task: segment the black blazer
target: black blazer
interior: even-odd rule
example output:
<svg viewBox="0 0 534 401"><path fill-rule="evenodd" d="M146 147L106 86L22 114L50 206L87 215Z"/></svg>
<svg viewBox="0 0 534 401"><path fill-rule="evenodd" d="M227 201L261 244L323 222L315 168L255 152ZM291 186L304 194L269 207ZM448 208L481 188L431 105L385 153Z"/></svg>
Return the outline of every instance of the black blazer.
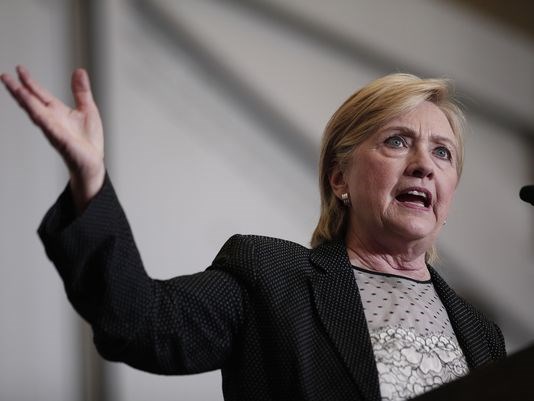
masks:
<svg viewBox="0 0 534 401"><path fill-rule="evenodd" d="M104 358L114 361L122 361L134 367L159 374L186 374L222 369L224 399L229 400L375 400L380 400L379 381L366 321L357 286L343 242L333 241L312 250L285 240L256 236L234 236L229 239L206 271L162 281L149 278L145 272L127 221L108 178L103 188L80 217L76 217L68 188L46 215L39 229L47 254L56 266L64 282L68 298L79 313L92 325L96 347ZM504 340L499 328L454 293L433 268L429 266L433 284L447 311L461 347L471 369L505 356Z"/></svg>

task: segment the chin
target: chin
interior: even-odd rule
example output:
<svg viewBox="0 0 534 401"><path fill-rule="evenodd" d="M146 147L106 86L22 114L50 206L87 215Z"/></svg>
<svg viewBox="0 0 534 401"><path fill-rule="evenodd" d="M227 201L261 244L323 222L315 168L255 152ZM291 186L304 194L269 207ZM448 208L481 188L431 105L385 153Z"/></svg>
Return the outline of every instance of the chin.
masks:
<svg viewBox="0 0 534 401"><path fill-rule="evenodd" d="M401 234L409 240L415 240L433 237L435 236L436 228L435 224L430 224L427 222L422 221L420 222L414 219L403 224L396 225L396 231Z"/></svg>

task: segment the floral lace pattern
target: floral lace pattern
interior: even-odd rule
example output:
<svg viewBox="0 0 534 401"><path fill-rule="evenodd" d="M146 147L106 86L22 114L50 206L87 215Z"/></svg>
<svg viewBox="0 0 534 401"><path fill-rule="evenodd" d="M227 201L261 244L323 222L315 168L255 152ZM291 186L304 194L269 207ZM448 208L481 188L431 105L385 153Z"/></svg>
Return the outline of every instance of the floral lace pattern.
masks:
<svg viewBox="0 0 534 401"><path fill-rule="evenodd" d="M380 388L383 400L392 401L404 400L414 397L442 384L458 378L468 373L468 368L463 354L455 338L451 338L441 335L427 334L421 335L401 327L385 327L371 331L371 338L380 379Z"/></svg>

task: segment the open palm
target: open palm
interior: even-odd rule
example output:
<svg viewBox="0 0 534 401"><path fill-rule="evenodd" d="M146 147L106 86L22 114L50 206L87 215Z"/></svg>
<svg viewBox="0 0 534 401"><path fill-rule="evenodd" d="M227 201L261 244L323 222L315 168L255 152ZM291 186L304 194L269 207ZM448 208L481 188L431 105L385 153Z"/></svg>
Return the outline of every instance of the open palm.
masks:
<svg viewBox="0 0 534 401"><path fill-rule="evenodd" d="M86 70L78 69L73 72L71 85L75 103L75 109L69 107L53 96L33 79L25 68L17 66L18 81L7 74L2 74L0 78L13 97L26 112L34 123L40 127L46 137L63 158L69 170L71 179L70 184L77 207L82 210L101 187L105 176L103 128L99 113L93 99Z"/></svg>

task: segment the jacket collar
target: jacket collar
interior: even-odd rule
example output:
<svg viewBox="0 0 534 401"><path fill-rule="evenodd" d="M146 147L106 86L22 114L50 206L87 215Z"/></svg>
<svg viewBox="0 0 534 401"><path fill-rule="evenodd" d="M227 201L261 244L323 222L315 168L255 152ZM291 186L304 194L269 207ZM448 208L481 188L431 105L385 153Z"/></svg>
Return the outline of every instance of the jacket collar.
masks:
<svg viewBox="0 0 534 401"><path fill-rule="evenodd" d="M315 270L310 278L315 306L320 320L361 392L364 400L380 400L379 380L367 323L358 289L344 242L340 240L325 243L310 251L310 261L322 270ZM446 310L469 367L472 369L491 361L491 354L484 333L484 329L480 315L451 289L432 266L428 266L435 289Z"/></svg>
<svg viewBox="0 0 534 401"><path fill-rule="evenodd" d="M339 240L323 244L311 251L310 258L311 262L322 270L315 270L310 279L315 306L319 317L325 329L352 376L364 400L380 400L379 380L367 323L358 289L343 240Z"/></svg>

